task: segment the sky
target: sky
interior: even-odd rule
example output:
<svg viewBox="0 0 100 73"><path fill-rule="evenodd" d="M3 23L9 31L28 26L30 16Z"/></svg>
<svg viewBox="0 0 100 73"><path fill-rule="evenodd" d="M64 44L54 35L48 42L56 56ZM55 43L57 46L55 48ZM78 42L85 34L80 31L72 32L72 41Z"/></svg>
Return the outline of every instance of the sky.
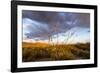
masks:
<svg viewBox="0 0 100 73"><path fill-rule="evenodd" d="M88 13L82 13L66 12L58 12L42 11L37 11L23 10L22 13L22 17L23 33L23 41L29 42L42 41L47 42L50 36L52 38L52 42L56 43L57 41L58 39L59 41L59 43L67 43L65 42L73 43L82 43L89 42L90 38L90 14Z"/></svg>

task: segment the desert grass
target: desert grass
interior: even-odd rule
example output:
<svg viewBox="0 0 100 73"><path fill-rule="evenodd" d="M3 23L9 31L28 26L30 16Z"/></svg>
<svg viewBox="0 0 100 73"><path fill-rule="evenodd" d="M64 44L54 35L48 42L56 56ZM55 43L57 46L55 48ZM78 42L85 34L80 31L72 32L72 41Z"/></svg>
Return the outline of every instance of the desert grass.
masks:
<svg viewBox="0 0 100 73"><path fill-rule="evenodd" d="M22 60L23 62L27 62L42 61L49 61L64 60L74 60L85 59L89 59L90 57L90 43L80 44L81 43L77 44L69 44L65 45L67 44L57 45L52 45L44 43L27 43L23 42L22 53Z"/></svg>

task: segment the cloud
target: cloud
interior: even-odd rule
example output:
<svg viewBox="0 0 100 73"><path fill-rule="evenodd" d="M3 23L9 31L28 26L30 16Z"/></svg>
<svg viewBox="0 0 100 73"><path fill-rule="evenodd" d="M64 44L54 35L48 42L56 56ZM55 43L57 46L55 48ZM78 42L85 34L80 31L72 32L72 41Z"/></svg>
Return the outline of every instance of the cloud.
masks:
<svg viewBox="0 0 100 73"><path fill-rule="evenodd" d="M40 34L42 36L46 30L47 33L48 29L48 26L44 24L42 24L36 21L34 21L28 18L23 18L23 36L24 38L28 38L41 37L39 36Z"/></svg>
<svg viewBox="0 0 100 73"><path fill-rule="evenodd" d="M48 39L49 36L51 36L55 35L59 33L64 33L71 29L71 28L75 27L79 27L90 28L90 14L88 13L80 13L64 12L56 12L40 11L35 11L23 10L22 12L23 28L23 36L25 39L30 38L30 39L34 38L38 38L42 40Z"/></svg>

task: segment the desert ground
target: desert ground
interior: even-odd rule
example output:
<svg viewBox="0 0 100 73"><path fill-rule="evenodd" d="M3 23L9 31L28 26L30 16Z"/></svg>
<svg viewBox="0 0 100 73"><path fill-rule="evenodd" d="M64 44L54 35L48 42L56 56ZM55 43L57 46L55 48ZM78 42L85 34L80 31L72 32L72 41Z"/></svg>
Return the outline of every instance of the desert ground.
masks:
<svg viewBox="0 0 100 73"><path fill-rule="evenodd" d="M89 59L90 57L90 43L86 43L84 44L80 43L76 44L65 44L53 45L45 43L38 43L40 42L35 43L31 43L23 42L22 45L22 60L23 62L27 62L42 61L49 61L64 60L74 60L85 59Z"/></svg>

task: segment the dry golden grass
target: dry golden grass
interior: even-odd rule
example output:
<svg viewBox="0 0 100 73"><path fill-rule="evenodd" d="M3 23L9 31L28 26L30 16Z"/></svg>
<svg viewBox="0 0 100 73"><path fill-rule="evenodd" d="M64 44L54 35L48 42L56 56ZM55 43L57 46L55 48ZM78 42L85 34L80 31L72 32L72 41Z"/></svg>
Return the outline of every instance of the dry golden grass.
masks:
<svg viewBox="0 0 100 73"><path fill-rule="evenodd" d="M23 58L23 60L22 58L23 62L39 61L48 61L63 60L70 60L85 59L89 59L90 57L90 43L82 44L76 44L70 45L72 44L66 45L52 45L45 43L27 43L23 42L22 54Z"/></svg>

